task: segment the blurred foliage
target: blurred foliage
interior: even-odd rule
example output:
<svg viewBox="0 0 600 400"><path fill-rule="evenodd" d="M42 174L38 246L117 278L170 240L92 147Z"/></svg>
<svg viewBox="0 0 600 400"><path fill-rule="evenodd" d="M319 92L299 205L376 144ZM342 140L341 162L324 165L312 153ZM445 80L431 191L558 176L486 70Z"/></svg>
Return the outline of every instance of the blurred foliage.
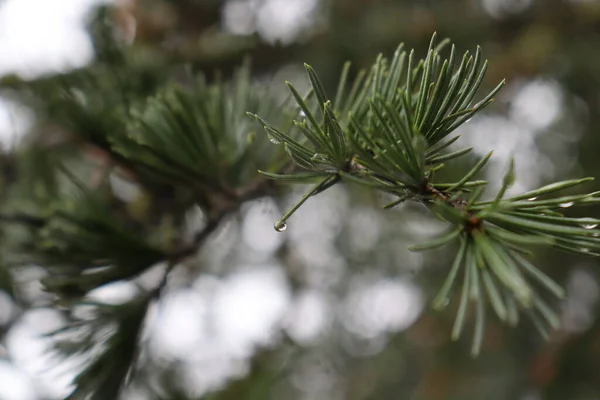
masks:
<svg viewBox="0 0 600 400"><path fill-rule="evenodd" d="M347 60L353 62L347 78L352 82L361 68L368 68L379 53L392 54L400 41L424 54L433 31L452 39L459 49L482 47L490 65L482 86L490 91L497 82L541 78L557 81L568 97L565 113L574 115L583 134L578 143L578 164L574 171L560 171L565 177L600 176L595 128L600 125L599 67L600 1L533 0L529 1L494 0L320 0L310 16L314 23L290 43L273 43L257 23L265 1L246 2L252 28L247 36L223 30L226 8L237 1L132 0L96 13L89 24L97 59L87 68L25 82L17 76L2 77L2 95L28 105L36 112L37 123L21 146L1 156L3 209L14 219L5 223L0 289L13 296L20 309L1 329L6 333L22 311L57 299L44 293L33 299L18 288L21 269L40 260L16 259L10 250L15 244L58 259L65 276L84 276L80 265L65 265L64 255L75 256L93 270L85 279L101 276L103 281L135 276L138 271L116 268L123 258L148 265L195 254L194 244L203 243L241 203L270 194L283 203L279 187L260 179L258 172L241 177L237 171L291 172L284 150L272 145L249 119L236 117L238 110L250 111L284 131L298 110L263 88L290 66L307 62L317 71L325 93L336 93L340 71ZM454 302L446 313L424 312L408 330L386 334L377 345L352 335L340 320L332 315L333 333L308 346L285 336L269 348L258 349L245 376L231 381L201 398L218 399L377 399L400 398L429 399L588 399L600 396L600 317L596 303L588 307L575 301L559 306L562 323L569 323L569 306L590 322L579 330L557 330L544 343L527 323L514 331L504 328L496 319L487 319L482 354L476 361L468 357L469 340L452 343L448 334L454 321ZM162 294L151 289L134 301L115 307L93 304L100 324L96 337L78 334L75 343L58 341L60 351L76 348L91 340L104 339L110 351L96 350L91 370L78 375L78 382L102 398L114 398L133 353L148 303ZM448 272L450 255L441 251L425 259L424 272L415 277L401 267L406 256L398 250L410 236L410 228L402 230L414 209L386 213L382 236L376 246L363 253L352 249L345 237L352 228L345 225L334 242L348 263L343 284L327 289L338 302L367 265L386 278L403 277L417 281L427 295L433 295ZM131 384L150 399L197 399L179 378L180 365L151 359L143 345ZM572 264L585 272L585 278L598 281L597 261L550 251L535 253L535 264L560 283L569 282ZM276 254L285 266L296 294L312 285L297 265L293 243L286 243ZM147 143L174 127L185 132L210 132L211 143L176 142L151 144L165 152L151 152ZM206 214L205 225L190 238L181 234L186 209L198 198ZM137 189L134 201L123 201L109 183L109 177L133 183ZM45 279L49 288L78 301L88 290ZM156 252L156 257L143 261L126 251L123 239ZM374 206L381 200L351 191L351 210ZM203 259L184 267L191 274L224 272ZM103 207L91 208L72 205L83 197L101 198ZM469 172L471 165L457 163L449 178L457 180ZM568 217L599 216L600 207L591 204L583 214L574 209ZM210 170L207 187L194 187L188 182ZM88 250L99 243L112 251L107 260ZM238 69L249 56L252 60L253 81ZM77 176L64 180L65 165L76 166ZM75 330L81 323L76 315L69 315L67 326ZM206 118L185 120L189 108ZM234 95L235 103L220 103L224 92ZM114 28L120 31L119 41L130 47L115 46ZM272 95L272 102L257 102L256 96ZM569 286L567 295L577 297L578 287ZM173 147L186 157L171 159ZM74 398L87 398L86 390L73 393ZM173 172L156 180L159 170ZM164 127L156 121L170 120L173 125ZM205 75L204 81L194 82L197 74ZM124 232L135 232L134 237L119 236ZM27 222L31 230L13 222ZM131 113L130 124L121 123ZM509 105L499 101L498 110Z"/></svg>

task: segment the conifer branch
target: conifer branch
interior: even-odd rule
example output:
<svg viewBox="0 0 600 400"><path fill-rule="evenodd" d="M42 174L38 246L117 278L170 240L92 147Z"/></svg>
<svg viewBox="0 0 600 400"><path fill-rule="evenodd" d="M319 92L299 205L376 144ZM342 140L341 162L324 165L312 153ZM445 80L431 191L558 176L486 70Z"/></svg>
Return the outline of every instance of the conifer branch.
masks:
<svg viewBox="0 0 600 400"><path fill-rule="evenodd" d="M600 203L600 193L556 195L591 180L587 178L558 182L508 198L506 194L515 180L516 168L512 160L494 199L481 200L487 182L478 178L493 154L476 161L470 170L454 182L438 182L435 173L445 167L444 162L469 157L472 148L448 150L458 139L455 131L490 104L504 82L476 101L487 67L480 48L459 58L455 46L451 44L448 59L441 56L449 41L438 42L435 34L423 61L400 45L390 60L380 55L370 70L359 72L354 82L349 82L350 63L344 65L334 98L329 97L314 68L304 65L312 89L304 95L288 82L292 106L275 102L266 90L251 83L249 66L242 67L231 82L209 82L202 76L188 76L190 85L167 83L153 75L151 89L143 99L133 98L129 92L143 92L137 69L115 49L107 49L103 56L115 62L76 72L30 85L31 90L45 105L44 112L74 136L77 148L93 146L135 178L136 183L153 197L166 187L176 194L167 208L155 210L159 218L177 220L165 228L159 224L131 224L130 215L116 213L110 206L113 200L103 181L92 190L77 178L69 181L72 197L57 190L35 199L35 212L9 210L0 214L0 222L26 226L27 235L14 252L47 270L42 283L70 308L91 306L97 318L83 319L72 317L67 326L52 334L62 355L90 353L89 362L77 377L71 398L112 399L119 395L133 373L140 351L140 334L149 306L160 299L172 270L184 260L195 255L228 216L238 211L243 202L276 193L275 181L315 184L274 226L282 232L288 219L307 201L341 182L359 185L397 196L397 200L383 207L391 208L405 201L417 202L449 226L445 233L427 242L411 246L412 251L429 251L452 245L458 249L432 305L438 311L457 299L459 303L451 337L459 340L469 318L469 304L474 305L472 355L481 351L488 307L506 324L516 326L520 312L530 317L543 336L560 321L538 290L542 289L561 300L565 291L524 256L532 246L549 246L578 254L600 256L600 219L567 217L563 212L573 207ZM117 306L87 301L88 292L114 282L132 280L158 262L168 264L158 285L129 303ZM207 217L206 225L186 244L176 232L182 228L181 215L192 206L199 206ZM263 127L267 135L256 135L249 115ZM75 338L60 336L91 327ZM53 180L43 187L61 186Z"/></svg>
<svg viewBox="0 0 600 400"><path fill-rule="evenodd" d="M494 201L480 201L487 181L475 180L493 154L487 154L456 182L436 183L434 174L445 166L442 162L465 157L471 148L460 149L449 153L445 151L458 137L450 137L454 131L490 104L504 82L499 84L481 100L474 102L487 68L479 47L473 55L466 52L455 69L455 46L451 46L449 59L443 60L440 51L447 43L437 46L434 33L425 59L415 63L414 51L407 54L401 45L390 61L380 55L369 72L359 74L348 97L344 96L349 66L345 65L333 105L315 71L307 65L307 74L316 98L302 98L292 85L288 85L302 112L293 124L300 129L300 138L292 131L286 132L257 115L251 114L265 129L273 142L283 146L300 171L288 175L265 174L268 178L290 182L303 182L319 177L321 183L309 192L275 224L277 231L307 199L340 182L350 182L396 195L399 199L383 207L390 208L404 201L417 201L451 226L447 233L429 242L413 246L411 250L424 251L458 242L459 249L444 285L432 303L437 310L445 307L452 299L451 293L460 272L465 276L452 338L458 339L465 323L469 302L476 303L475 326L472 353L477 356L481 348L487 301L500 319L512 325L516 323L518 308L530 316L542 335L547 333L546 327L557 328L558 317L535 291L534 285L540 286L560 298L563 293L554 282L522 256L528 246L550 246L573 253L597 256L600 249L600 230L596 229L600 220L571 218L563 215L563 208L600 203L600 193L553 197L554 192L585 183L589 178L555 183L511 198L503 197L515 180L515 167L512 159Z"/></svg>
<svg viewBox="0 0 600 400"><path fill-rule="evenodd" d="M117 204L106 181L108 173L102 174L103 182L91 182L73 176L69 169L49 163L42 168L48 174L33 177L43 186L54 190L31 196L27 209L21 209L19 204L0 215L0 221L25 227L25 233L11 253L19 257L19 263L32 263L43 266L47 273L42 282L44 288L56 296L55 305L69 310L86 305L93 306L98 318L90 320L72 320L54 336L58 352L64 356L89 351L90 362L76 378L72 398L116 398L131 376L140 350L139 334L148 308L153 301L159 301L171 272L181 262L195 255L228 216L238 211L241 205L250 200L274 194L275 182L263 178L256 170L291 172L283 152L273 152L268 141L254 134L244 112L259 112L284 123L294 110L278 103L263 89L252 84L247 65L241 68L232 82L206 82L203 77L189 77L194 83L191 88L174 82L164 86L153 96L139 100L131 99L123 83L132 65L124 64L113 70L96 68L85 74L76 73L28 87L42 102L57 123L68 129L75 138L73 149L78 150L93 148L102 150L105 165L118 165L144 193L154 199L167 189L176 194L167 208L153 210L158 224L133 220L125 205ZM106 284L134 279L157 263L167 263L161 282L135 301L118 306L88 302L88 293ZM189 243L182 243L183 213L194 205L199 206L207 217L206 224ZM78 334L77 330L90 330L104 331L104 336ZM75 335L75 339L61 337L70 332Z"/></svg>

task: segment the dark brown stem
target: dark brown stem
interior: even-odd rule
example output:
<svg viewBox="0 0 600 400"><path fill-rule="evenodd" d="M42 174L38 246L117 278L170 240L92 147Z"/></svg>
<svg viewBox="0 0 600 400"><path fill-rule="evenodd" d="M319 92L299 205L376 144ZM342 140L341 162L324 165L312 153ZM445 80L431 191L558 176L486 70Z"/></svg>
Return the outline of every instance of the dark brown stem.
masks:
<svg viewBox="0 0 600 400"><path fill-rule="evenodd" d="M157 289L159 296L166 283L169 274L175 266L185 259L195 254L198 250L211 234L215 232L225 217L238 209L243 202L262 196L270 194L274 187L273 181L271 181L260 178L252 183L235 191L235 201L229 199L229 195L226 199L221 199L217 196L210 202L209 207L213 213L209 213L207 225L199 232L195 236L192 242L184 247L167 255L168 266L162 281Z"/></svg>
<svg viewBox="0 0 600 400"><path fill-rule="evenodd" d="M425 178L421 184L417 187L407 187L407 189L412 191L415 195L422 198L422 203L429 208L432 204L433 200L437 198L441 200L446 204L461 211L466 211L465 207L467 203L466 199L460 198L452 199L449 194L438 189ZM465 229L468 231L481 230L483 226L483 220L474 214L467 211L468 215L468 219L465 223Z"/></svg>
<svg viewBox="0 0 600 400"><path fill-rule="evenodd" d="M209 218L207 224L201 231L196 234L192 243L179 250L176 251L168 255L169 264L177 264L187 257L191 256L197 252L199 248L212 233L217 229L226 213L220 213Z"/></svg>

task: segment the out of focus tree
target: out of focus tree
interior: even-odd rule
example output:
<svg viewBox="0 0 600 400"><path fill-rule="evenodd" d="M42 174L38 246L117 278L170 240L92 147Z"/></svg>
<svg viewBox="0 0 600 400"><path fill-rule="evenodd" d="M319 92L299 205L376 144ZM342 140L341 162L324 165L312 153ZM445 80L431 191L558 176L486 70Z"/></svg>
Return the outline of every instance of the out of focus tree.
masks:
<svg viewBox="0 0 600 400"><path fill-rule="evenodd" d="M90 13L90 31L96 59L83 69L27 80L16 75L2 77L2 96L31 109L36 122L21 142L2 155L3 266L0 270L1 301L12 311L0 321L9 355L14 354L19 326L37 309L49 309L57 322L52 337L59 369L64 356L82 363L71 398L197 399L391 399L590 399L600 396L600 338L597 259L544 248L530 258L543 272L566 288L566 299L547 298L561 324L543 340L530 320L510 329L493 316L496 309L487 299L485 323L469 312L464 326L486 326L478 359L468 356L473 341L466 334L456 343L450 337L460 297L459 289L446 311L431 312L428 305L448 275L459 246L422 253L409 253L407 246L437 237L444 227L412 202L386 211L380 206L397 198L398 186L382 194L353 185L336 186L311 198L290 220L287 232L275 235L271 225L310 188L296 192L256 172L297 173L282 145L277 147L246 112L253 113L287 134L299 114L283 83L288 79L304 94L310 87L301 63L306 62L316 70L326 93L335 95L344 63L351 60L350 83L382 53L390 60L400 42L424 59L433 31L457 45L457 66L464 50L480 45L490 64L480 92L488 93L502 78L508 81L492 105L458 130L462 137L447 153L471 146L478 157L496 151L484 178L490 181L488 197L513 184L506 198L558 181L599 174L595 128L599 126L600 2L591 0L454 0L450 1L346 0L132 0ZM233 307L219 294L229 284L232 297L267 303L262 332L241 306ZM458 182L476 163L467 157L447 161L448 171L439 171L435 182ZM592 200L587 208L566 209L567 218L598 217L600 210ZM262 300L248 297L241 282L251 276L264 291ZM177 313L188 324L170 326L165 310ZM352 128L337 105L332 109L345 130ZM253 338L242 345L231 332L237 330ZM512 155L516 180L506 170ZM121 294L107 303L107 288ZM587 182L585 190L591 192L597 185ZM34 289L39 280L46 291Z"/></svg>

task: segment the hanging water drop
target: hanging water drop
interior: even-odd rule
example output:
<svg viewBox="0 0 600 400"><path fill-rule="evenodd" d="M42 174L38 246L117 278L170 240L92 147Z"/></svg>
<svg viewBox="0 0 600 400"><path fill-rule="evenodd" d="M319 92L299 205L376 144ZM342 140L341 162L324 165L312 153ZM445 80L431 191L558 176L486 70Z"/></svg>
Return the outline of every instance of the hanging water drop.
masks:
<svg viewBox="0 0 600 400"><path fill-rule="evenodd" d="M567 202L559 204L559 207L564 208L568 208L572 206L573 206L574 202Z"/></svg>
<svg viewBox="0 0 600 400"><path fill-rule="evenodd" d="M269 134L268 133L268 137L270 141L274 144L281 144L281 141L274 137L273 135Z"/></svg>
<svg viewBox="0 0 600 400"><path fill-rule="evenodd" d="M282 232L286 230L287 228L287 224L284 222L280 220L276 222L275 221L274 228L277 232Z"/></svg>

